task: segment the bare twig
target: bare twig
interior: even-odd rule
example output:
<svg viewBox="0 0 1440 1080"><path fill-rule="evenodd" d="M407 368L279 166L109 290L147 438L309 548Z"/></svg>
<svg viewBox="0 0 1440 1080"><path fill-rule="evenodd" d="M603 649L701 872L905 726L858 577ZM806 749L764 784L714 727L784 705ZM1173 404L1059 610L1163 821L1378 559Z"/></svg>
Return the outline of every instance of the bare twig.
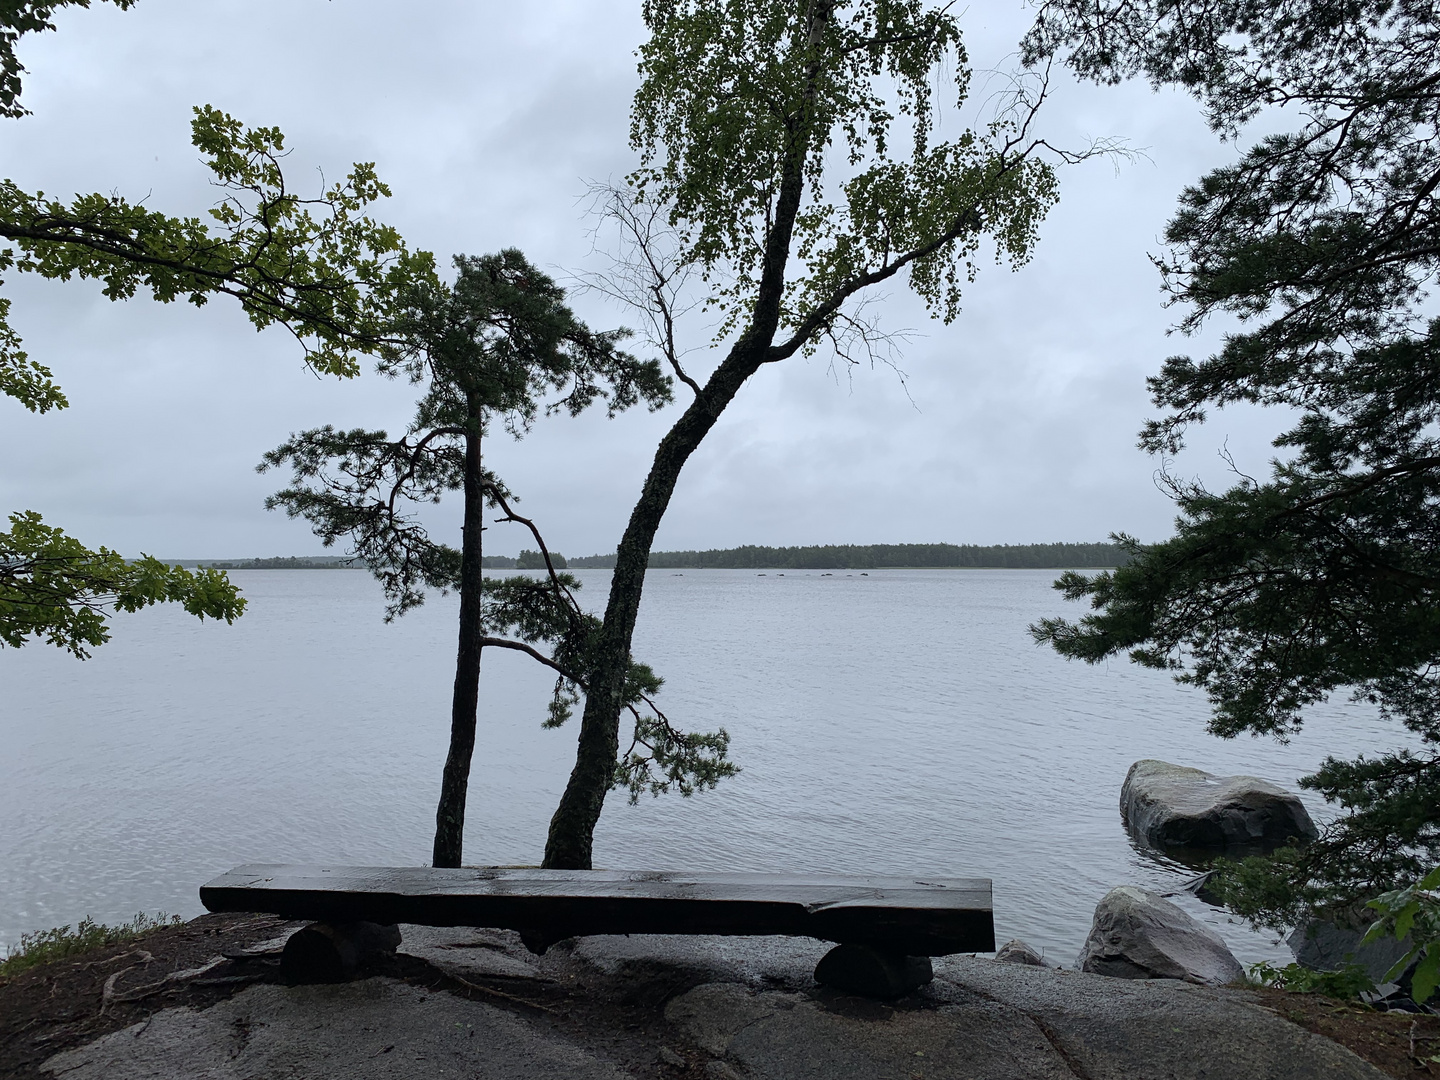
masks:
<svg viewBox="0 0 1440 1080"><path fill-rule="evenodd" d="M568 680L584 689L584 683L579 677L562 666L552 658L547 656L527 643L503 638L485 636L480 639L481 647L492 647L508 649L525 653L540 663L554 670Z"/></svg>
<svg viewBox="0 0 1440 1080"><path fill-rule="evenodd" d="M695 266L685 257L682 242L667 221L662 205L638 199L631 191L596 182L589 185L593 211L601 220L613 223L620 233L620 253L608 252L611 264L608 272L582 275L578 279L582 289L600 293L639 314L645 322L644 338L662 353L674 374L704 403L704 389L684 368L680 361L686 350L679 349L676 336L677 321L700 305L688 297L687 287Z"/></svg>
<svg viewBox="0 0 1440 1080"><path fill-rule="evenodd" d="M512 1002L553 1015L557 1014L557 1010L543 1004L473 982L451 972L445 972L446 976L470 990L474 991Z"/></svg>

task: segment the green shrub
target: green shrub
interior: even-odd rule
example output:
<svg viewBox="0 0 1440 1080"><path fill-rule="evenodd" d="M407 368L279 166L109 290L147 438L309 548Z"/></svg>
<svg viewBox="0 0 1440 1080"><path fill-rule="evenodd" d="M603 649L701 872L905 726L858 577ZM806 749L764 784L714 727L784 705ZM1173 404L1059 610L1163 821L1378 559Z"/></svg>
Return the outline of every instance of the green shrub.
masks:
<svg viewBox="0 0 1440 1080"><path fill-rule="evenodd" d="M1308 968L1294 962L1280 969L1264 961L1250 966L1250 978L1261 985L1273 987L1296 993L1317 993L1337 999L1355 999L1363 992L1375 991L1375 984L1360 965L1348 964L1335 971L1324 971Z"/></svg>
<svg viewBox="0 0 1440 1080"><path fill-rule="evenodd" d="M1412 977L1411 998L1418 1003L1423 1003L1433 994L1440 979L1440 897L1435 890L1440 889L1440 867L1430 871L1421 881L1406 888L1387 892L1366 904L1381 915L1371 926L1362 941L1368 943L1390 934L1401 940L1410 937L1413 947L1387 972L1386 979L1396 979L1415 958L1421 958Z"/></svg>
<svg viewBox="0 0 1440 1080"><path fill-rule="evenodd" d="M114 926L99 924L88 918L84 919L73 929L68 925L21 936L19 943L0 961L0 977L12 976L35 966L94 949L128 942L151 930L181 923L183 919L161 913L154 918L139 912L130 922Z"/></svg>

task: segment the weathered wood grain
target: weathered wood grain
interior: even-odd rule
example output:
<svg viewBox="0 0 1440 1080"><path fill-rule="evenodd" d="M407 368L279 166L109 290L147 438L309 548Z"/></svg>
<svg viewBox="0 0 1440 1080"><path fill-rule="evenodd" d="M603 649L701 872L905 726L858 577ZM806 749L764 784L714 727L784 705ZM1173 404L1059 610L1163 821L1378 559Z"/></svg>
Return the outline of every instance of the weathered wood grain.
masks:
<svg viewBox="0 0 1440 1080"><path fill-rule="evenodd" d="M890 877L805 874L703 873L540 870L536 869L306 866L257 864L238 867L201 887L200 899L209 911L258 911L298 919L497 927L518 930L544 942L592 934L644 934L794 935L857 944L918 956L994 950L991 881L983 878Z"/></svg>

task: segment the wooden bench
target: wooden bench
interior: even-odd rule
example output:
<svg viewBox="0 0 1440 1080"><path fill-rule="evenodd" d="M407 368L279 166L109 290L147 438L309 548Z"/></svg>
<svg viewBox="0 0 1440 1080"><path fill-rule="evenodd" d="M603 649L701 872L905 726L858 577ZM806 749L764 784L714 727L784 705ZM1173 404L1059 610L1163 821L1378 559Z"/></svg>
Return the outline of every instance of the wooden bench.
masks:
<svg viewBox="0 0 1440 1080"><path fill-rule="evenodd" d="M394 931L376 937L377 925L475 926L517 930L530 950L542 954L550 944L569 937L604 934L765 935L807 936L839 943L815 969L819 981L874 996L893 996L930 980L930 956L995 950L991 882L982 878L914 878L810 874L698 873L542 870L538 869L308 866L256 864L238 867L200 888L200 901L212 912L257 911L320 924L307 941L285 951L290 972L300 978L317 965L316 957L336 948L354 954L376 941L399 940ZM339 957L340 968L353 968L348 955Z"/></svg>

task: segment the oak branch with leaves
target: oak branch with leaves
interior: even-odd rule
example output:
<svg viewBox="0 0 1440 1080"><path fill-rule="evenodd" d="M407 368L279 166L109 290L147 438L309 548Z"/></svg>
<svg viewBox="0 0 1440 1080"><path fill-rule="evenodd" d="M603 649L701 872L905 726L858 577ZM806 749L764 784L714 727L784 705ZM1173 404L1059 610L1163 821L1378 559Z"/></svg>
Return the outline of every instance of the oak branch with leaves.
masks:
<svg viewBox="0 0 1440 1080"><path fill-rule="evenodd" d="M346 179L307 199L289 190L282 169L284 138L276 128L247 128L231 116L207 106L196 108L191 133L223 197L205 219L172 216L113 195L89 194L65 201L0 180L0 274L31 273L54 280L96 279L110 300L127 300L144 291L163 304L182 299L198 306L219 295L236 298L257 329L282 324L298 339L313 370L343 377L358 373L360 355L394 356L401 341L395 326L400 293L437 280L429 253L409 251L395 230L368 217L367 207L390 193L370 164L357 164ZM147 558L129 564L109 549L91 549L27 511L11 515L10 532L0 534L0 642L14 646L36 637L68 648L79 656L107 639L106 611L130 611L150 603L177 602L196 615L234 620L245 605L224 575L209 570L194 575ZM11 301L0 295L0 392L37 414L67 407L68 402L48 365L29 356L9 321ZM89 7L88 0L24 1L0 9L0 115L18 118L21 68L13 50L21 35L53 29L51 15L64 6ZM111 0L126 9L134 0Z"/></svg>
<svg viewBox="0 0 1440 1080"><path fill-rule="evenodd" d="M9 531L0 532L0 643L19 648L29 639L44 640L84 660L92 648L108 642L107 610L132 612L157 603L176 602L192 615L232 621L243 612L245 604L223 574L210 568L193 572L147 557L130 561L103 547L93 551L59 530L45 525L37 512L11 513Z"/></svg>

